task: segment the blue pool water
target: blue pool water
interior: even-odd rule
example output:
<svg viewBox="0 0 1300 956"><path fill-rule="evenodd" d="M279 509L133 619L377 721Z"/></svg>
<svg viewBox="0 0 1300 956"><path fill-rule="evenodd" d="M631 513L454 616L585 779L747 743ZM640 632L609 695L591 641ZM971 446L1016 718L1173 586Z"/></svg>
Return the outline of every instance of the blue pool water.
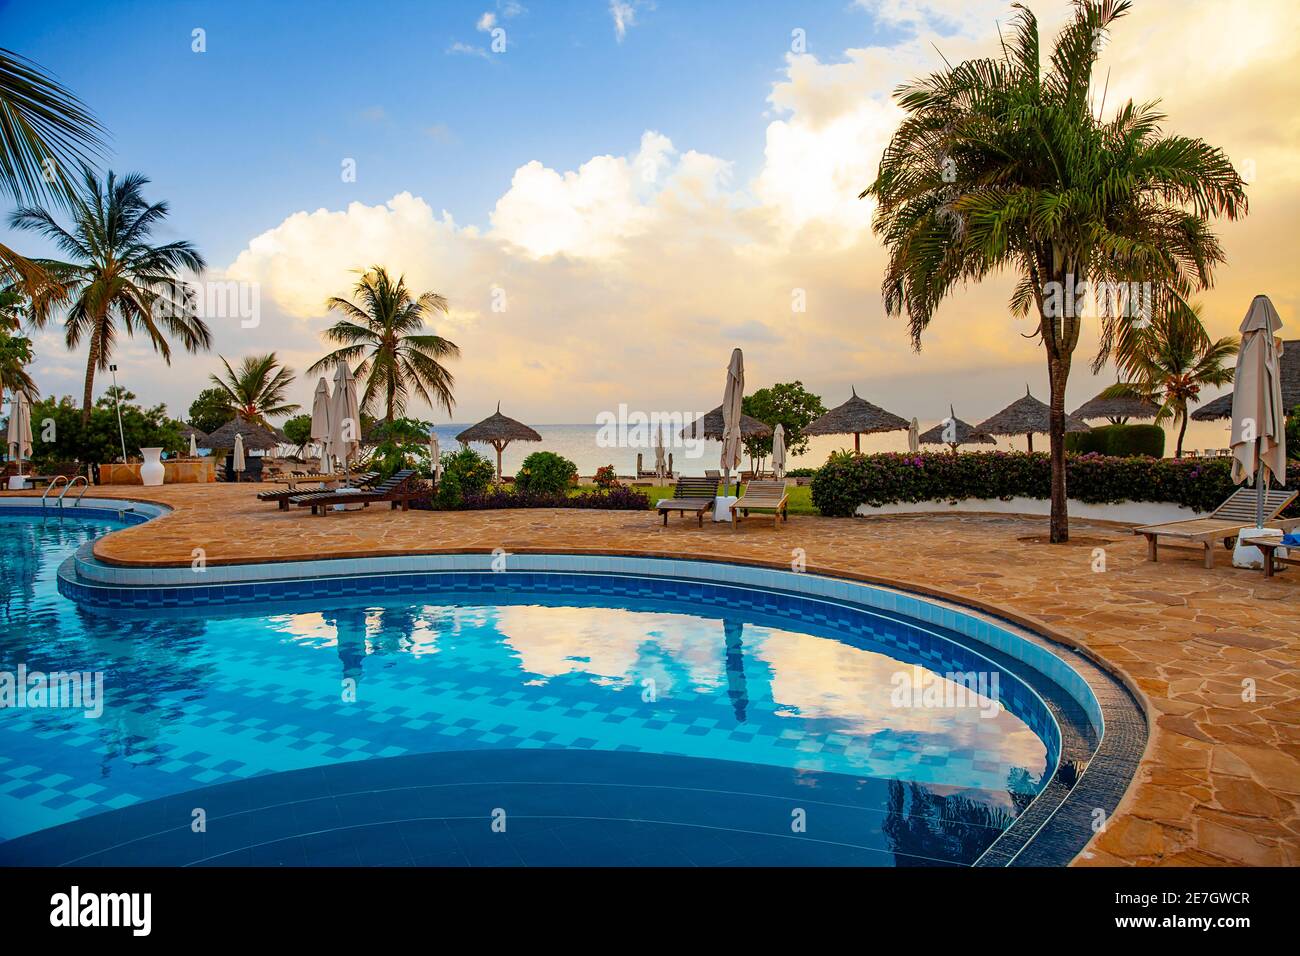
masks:
<svg viewBox="0 0 1300 956"><path fill-rule="evenodd" d="M671 845L659 829L685 830L679 863L709 846L708 862L781 862L752 834L766 826L790 842L790 799L847 814L816 846L856 863L971 862L1029 803L1055 764L1051 719L1041 701L1009 674L1001 674L1001 709L981 700L903 708L892 698L896 677L988 669L969 649L914 624L857 611L813 624L784 615L768 594L750 601L734 588L723 607L687 602L667 588L628 599L576 580L566 592L514 586L355 601L145 613L89 611L58 595L57 566L80 545L115 526L105 520L0 516L0 672L102 672L103 713L94 720L73 709L0 709L0 841L126 808L168 806L166 798L226 783L300 779L284 772L367 761L366 773L442 794L424 814L470 831L422 859L407 836L401 850L417 862L474 862L490 830L472 818L510 800L525 806L544 784L565 812L526 814L530 820L565 819L564 858L540 862L603 862L616 849L631 863ZM355 828L368 826L379 802L358 801ZM748 813L768 820L743 827L726 824ZM620 787L628 800L610 809L610 788ZM278 839L260 842L301 863ZM365 840L342 861L364 862ZM213 851L216 862L260 862ZM528 862L526 842L506 862ZM473 805L455 814L444 811L460 799Z"/></svg>

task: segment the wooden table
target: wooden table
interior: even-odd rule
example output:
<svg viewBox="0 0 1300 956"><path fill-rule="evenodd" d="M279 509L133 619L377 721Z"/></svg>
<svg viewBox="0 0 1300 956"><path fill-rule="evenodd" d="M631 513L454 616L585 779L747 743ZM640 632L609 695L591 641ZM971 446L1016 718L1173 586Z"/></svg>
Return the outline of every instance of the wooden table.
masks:
<svg viewBox="0 0 1300 956"><path fill-rule="evenodd" d="M1283 558L1275 556L1275 551L1279 548L1292 548L1300 550L1297 546L1285 544L1281 537L1270 536L1259 538L1244 538L1240 540L1242 544L1259 548L1264 556L1264 571L1266 577L1272 577L1275 569L1274 563L1283 565L1300 566L1300 558L1289 557Z"/></svg>

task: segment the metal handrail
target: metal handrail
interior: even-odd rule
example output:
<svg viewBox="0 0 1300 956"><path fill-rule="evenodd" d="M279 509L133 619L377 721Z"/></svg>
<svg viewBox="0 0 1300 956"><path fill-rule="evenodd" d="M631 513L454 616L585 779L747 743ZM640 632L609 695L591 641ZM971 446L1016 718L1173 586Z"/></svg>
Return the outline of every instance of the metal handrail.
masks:
<svg viewBox="0 0 1300 956"><path fill-rule="evenodd" d="M60 481L67 483L68 479L66 475L58 475L50 483L43 494L41 499L42 509L46 508L47 504L46 500L49 494L58 486Z"/></svg>
<svg viewBox="0 0 1300 956"><path fill-rule="evenodd" d="M89 483L86 477L81 475L77 475L70 480L60 495L58 501L61 509L63 505L63 498L78 482L82 482L82 489L80 493L74 501L74 507L78 507L81 501L89 487Z"/></svg>

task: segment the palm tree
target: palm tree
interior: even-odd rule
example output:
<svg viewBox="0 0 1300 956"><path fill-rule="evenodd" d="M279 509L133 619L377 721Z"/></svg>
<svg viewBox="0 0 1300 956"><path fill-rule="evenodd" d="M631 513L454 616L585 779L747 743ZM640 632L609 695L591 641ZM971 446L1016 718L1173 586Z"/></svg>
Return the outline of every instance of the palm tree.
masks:
<svg viewBox="0 0 1300 956"><path fill-rule="evenodd" d="M87 108L70 92L31 61L9 50L0 49L0 188L19 202L51 198L66 201L75 193L67 172L90 164L92 156L102 151L104 132ZM0 243L0 276L25 284L30 292L36 292L48 279L38 267L8 247Z"/></svg>
<svg viewBox="0 0 1300 956"><path fill-rule="evenodd" d="M292 370L280 364L274 352L265 355L244 357L238 372L234 371L226 359L219 356L225 370L224 379L213 373L210 377L215 386L224 393L231 411L248 421L270 427L267 418L288 415L298 410L300 406L286 401L285 394L296 377Z"/></svg>
<svg viewBox="0 0 1300 956"><path fill-rule="evenodd" d="M336 297L329 298L326 306L347 316L323 332L326 339L340 346L307 370L313 375L332 366L362 359L353 371L356 378L366 380L361 406L372 411L382 399L386 408L385 421L390 423L404 413L407 400L412 392L432 406L440 405L450 415L454 402L454 377L441 361L459 356L459 346L438 335L420 333L426 320L436 312L447 314L447 300L435 292L426 292L413 299L401 276L394 282L382 266L372 266L353 287L360 304Z"/></svg>
<svg viewBox="0 0 1300 956"><path fill-rule="evenodd" d="M68 261L40 260L36 263L52 276L55 291L32 298L31 319L37 327L46 323L55 308L64 312L66 346L75 350L84 340L89 343L82 410L84 424L90 417L95 372L107 370L121 328L130 336L140 330L169 365L172 352L167 336L177 338L188 352L210 347L210 330L193 311L193 290L178 277L181 270L202 271L205 260L189 241L180 240L160 245L151 244L152 232L169 214L166 202L147 203L141 191L150 180L132 172L119 180L111 170L103 183L88 169L73 205L71 230L63 228L43 207L21 206L10 215L11 226L43 235L69 257Z"/></svg>
<svg viewBox="0 0 1300 956"><path fill-rule="evenodd" d="M1068 541L1064 442L1066 385L1083 318L1063 304L1060 293L1084 283L1138 283L1182 294L1208 286L1223 253L1208 221L1219 215L1234 219L1248 210L1243 182L1222 151L1197 139L1163 135L1157 103L1125 104L1107 121L1093 112L1092 77L1097 51L1113 23L1130 9L1129 0L1074 0L1075 17L1060 33L1046 65L1040 65L1039 30L1033 13L1018 4L1013 35L1004 41L1003 57L966 61L900 88L895 95L907 115L882 156L876 180L861 195L877 200L873 225L890 252L882 289L888 314L907 313L915 348L939 304L957 287L1007 268L1020 274L1010 305L1017 317L1037 306L1037 331L1046 352L1051 398L1051 541ZM1102 315L1102 362L1113 343L1118 315Z"/></svg>
<svg viewBox="0 0 1300 956"><path fill-rule="evenodd" d="M1160 404L1155 423L1160 424L1172 418L1179 426L1175 457L1181 458L1190 402L1195 402L1203 386L1222 386L1232 383L1235 367L1224 363L1238 352L1239 342L1234 335L1211 341L1202 323L1199 306L1190 306L1178 299L1173 299L1146 325L1137 327L1116 349L1116 364L1124 380L1103 392L1104 397L1141 397Z"/></svg>

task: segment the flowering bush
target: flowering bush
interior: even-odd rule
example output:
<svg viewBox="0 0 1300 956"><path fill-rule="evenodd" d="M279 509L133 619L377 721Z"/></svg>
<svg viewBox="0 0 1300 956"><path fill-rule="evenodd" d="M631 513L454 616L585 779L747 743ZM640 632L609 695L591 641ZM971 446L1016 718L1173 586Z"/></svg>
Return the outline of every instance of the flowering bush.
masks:
<svg viewBox="0 0 1300 956"><path fill-rule="evenodd" d="M614 466L612 464L598 468L594 476L594 481L598 488L606 491L619 486Z"/></svg>
<svg viewBox="0 0 1300 956"><path fill-rule="evenodd" d="M648 510L650 501L645 494L623 486L616 486L607 492L595 491L571 496L562 492L555 493L529 492L517 490L491 489L480 493L463 495L452 505L426 499L412 503L412 507L424 509L436 508L440 510L486 510L516 508L556 508L622 510Z"/></svg>
<svg viewBox="0 0 1300 956"><path fill-rule="evenodd" d="M1045 453L978 452L953 455L948 453L847 455L832 456L812 480L812 502L824 516L851 516L860 504L876 507L887 504L974 499L1048 498L1050 494L1050 457ZM1236 489L1231 479L1231 459L1162 459L1146 457L1115 458L1089 454L1067 457L1067 485L1069 497L1087 503L1103 504L1130 501L1174 503L1202 512L1213 510ZM1287 486L1300 479L1300 464L1291 464ZM1294 505L1289 513L1300 513Z"/></svg>

